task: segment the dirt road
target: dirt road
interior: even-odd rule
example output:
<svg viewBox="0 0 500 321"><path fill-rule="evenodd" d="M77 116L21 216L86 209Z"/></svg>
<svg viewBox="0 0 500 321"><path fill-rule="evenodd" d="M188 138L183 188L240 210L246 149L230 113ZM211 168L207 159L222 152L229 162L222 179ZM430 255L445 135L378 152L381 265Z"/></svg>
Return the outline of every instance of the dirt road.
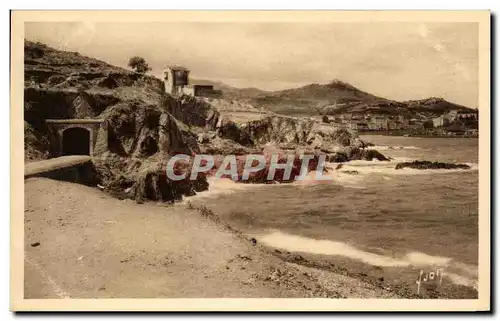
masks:
<svg viewBox="0 0 500 321"><path fill-rule="evenodd" d="M355 279L285 262L246 239L228 231L223 227L183 204L171 206L160 204L136 204L132 201L115 199L94 188L76 184L40 178L25 179L25 275L24 298L91 298L238 297L393 297L393 294L376 289Z"/></svg>

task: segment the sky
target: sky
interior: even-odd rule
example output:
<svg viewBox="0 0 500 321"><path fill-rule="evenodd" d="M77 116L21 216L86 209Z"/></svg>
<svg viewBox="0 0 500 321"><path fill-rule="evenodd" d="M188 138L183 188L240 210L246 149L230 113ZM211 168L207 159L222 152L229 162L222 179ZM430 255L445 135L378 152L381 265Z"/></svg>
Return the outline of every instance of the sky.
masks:
<svg viewBox="0 0 500 321"><path fill-rule="evenodd" d="M478 103L478 23L425 23L403 22L349 23L298 23L286 23L146 22L135 23L115 22L111 23L69 22L33 22L25 24L25 37L29 40L42 42L57 49L73 51L102 60L117 66L126 67L129 57L136 55L144 57L151 67L153 75L162 77L164 65L182 65L190 69L192 78L219 81L235 87L254 87L266 90L276 90L292 88L314 83L327 83L336 78L378 96L401 101L431 97L440 97L475 109Z"/></svg>

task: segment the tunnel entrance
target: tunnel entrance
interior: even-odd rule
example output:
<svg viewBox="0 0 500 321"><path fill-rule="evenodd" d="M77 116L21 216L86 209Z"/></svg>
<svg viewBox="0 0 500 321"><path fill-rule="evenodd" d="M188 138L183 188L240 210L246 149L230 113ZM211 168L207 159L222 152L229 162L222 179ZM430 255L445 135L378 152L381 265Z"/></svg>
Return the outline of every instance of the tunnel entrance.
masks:
<svg viewBox="0 0 500 321"><path fill-rule="evenodd" d="M71 128L67 128L63 133L62 142L62 155L90 155L90 131L84 128L78 127Z"/></svg>
<svg viewBox="0 0 500 321"><path fill-rule="evenodd" d="M105 120L101 119L45 119L46 123L48 127L50 135L51 153L51 157L57 157L65 155L86 155L93 156L96 148L96 142L100 142L97 146L99 154L107 150L107 124Z"/></svg>

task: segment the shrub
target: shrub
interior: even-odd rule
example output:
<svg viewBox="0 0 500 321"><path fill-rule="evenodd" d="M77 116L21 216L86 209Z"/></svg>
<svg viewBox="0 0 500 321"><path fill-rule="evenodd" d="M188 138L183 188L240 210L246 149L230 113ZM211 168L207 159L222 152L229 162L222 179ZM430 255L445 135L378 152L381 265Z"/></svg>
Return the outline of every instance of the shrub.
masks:
<svg viewBox="0 0 500 321"><path fill-rule="evenodd" d="M151 69L147 63L144 58L138 56L134 56L129 59L128 66L132 68L136 72L141 74L145 74L147 72L151 70Z"/></svg>

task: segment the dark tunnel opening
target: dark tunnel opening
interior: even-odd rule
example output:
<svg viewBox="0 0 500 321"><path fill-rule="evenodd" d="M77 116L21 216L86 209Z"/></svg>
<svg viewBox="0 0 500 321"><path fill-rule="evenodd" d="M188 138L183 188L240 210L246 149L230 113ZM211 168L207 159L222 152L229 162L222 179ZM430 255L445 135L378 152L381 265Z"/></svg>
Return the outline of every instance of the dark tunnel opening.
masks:
<svg viewBox="0 0 500 321"><path fill-rule="evenodd" d="M90 155L90 131L84 128L75 127L64 130L62 140L63 140L62 149L62 155Z"/></svg>

